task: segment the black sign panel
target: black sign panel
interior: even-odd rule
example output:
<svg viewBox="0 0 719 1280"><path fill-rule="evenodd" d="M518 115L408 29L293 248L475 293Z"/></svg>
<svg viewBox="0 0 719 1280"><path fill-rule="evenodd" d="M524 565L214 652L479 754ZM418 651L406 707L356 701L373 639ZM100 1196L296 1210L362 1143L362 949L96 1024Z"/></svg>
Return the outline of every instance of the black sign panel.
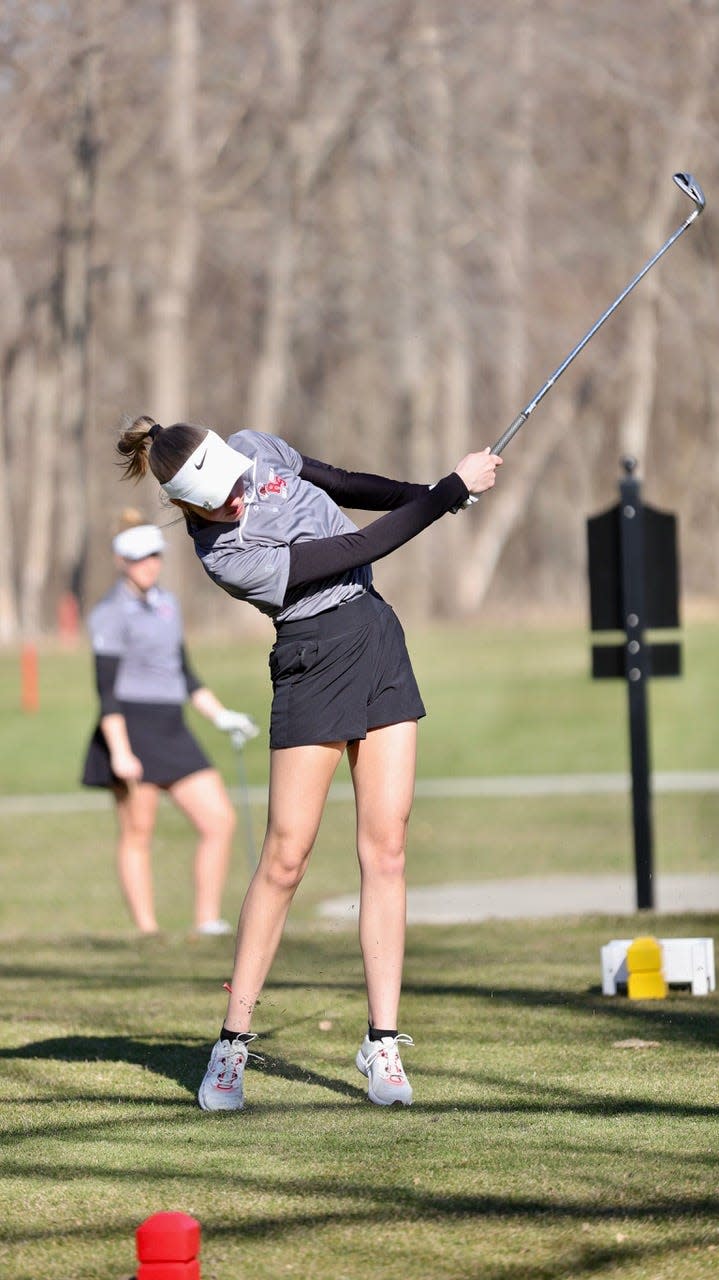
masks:
<svg viewBox="0 0 719 1280"><path fill-rule="evenodd" d="M624 677L627 673L627 653L625 644L592 645L592 677L596 679ZM679 643L656 643L645 646L648 657L646 674L655 677L679 676L681 672L681 649Z"/></svg>
<svg viewBox="0 0 719 1280"><path fill-rule="evenodd" d="M676 517L645 505L643 509L644 573L644 593L645 615L641 622L644 628L679 627L679 594ZM587 520L591 624L592 631L625 630L622 603L620 536L621 505L617 505Z"/></svg>

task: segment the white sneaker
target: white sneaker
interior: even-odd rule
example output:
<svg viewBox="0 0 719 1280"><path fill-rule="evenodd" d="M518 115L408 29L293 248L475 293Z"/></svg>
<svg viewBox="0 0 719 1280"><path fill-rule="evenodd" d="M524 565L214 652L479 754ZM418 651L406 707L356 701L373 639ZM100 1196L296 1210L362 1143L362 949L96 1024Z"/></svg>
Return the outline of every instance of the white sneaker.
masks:
<svg viewBox="0 0 719 1280"><path fill-rule="evenodd" d="M209 921L195 927L194 933L199 936L223 936L228 935L234 932L233 927L227 920L221 919Z"/></svg>
<svg viewBox="0 0 719 1280"><path fill-rule="evenodd" d="M368 1098L377 1105L387 1106L397 1103L407 1106L412 1104L413 1091L407 1079L401 1060L398 1047L399 1044L413 1045L413 1039L408 1035L401 1033L394 1037L385 1037L378 1041L371 1041L367 1035L356 1056L356 1067L369 1080Z"/></svg>
<svg viewBox="0 0 719 1280"><path fill-rule="evenodd" d="M242 1109L244 1104L243 1075L246 1062L249 1055L248 1042L238 1039L231 1041L219 1040L214 1044L206 1072L198 1092L198 1100L200 1108L206 1111L235 1110ZM257 1037L253 1035L249 1038L253 1041Z"/></svg>

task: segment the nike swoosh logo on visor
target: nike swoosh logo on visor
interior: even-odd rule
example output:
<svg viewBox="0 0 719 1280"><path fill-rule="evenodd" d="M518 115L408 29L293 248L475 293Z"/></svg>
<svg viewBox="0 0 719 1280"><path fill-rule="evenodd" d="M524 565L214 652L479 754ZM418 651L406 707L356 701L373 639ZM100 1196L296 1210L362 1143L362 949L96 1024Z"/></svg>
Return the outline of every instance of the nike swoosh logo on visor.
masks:
<svg viewBox="0 0 719 1280"><path fill-rule="evenodd" d="M204 464L205 459L207 454L207 448L204 453L200 462L195 464L195 469L201 469Z"/></svg>

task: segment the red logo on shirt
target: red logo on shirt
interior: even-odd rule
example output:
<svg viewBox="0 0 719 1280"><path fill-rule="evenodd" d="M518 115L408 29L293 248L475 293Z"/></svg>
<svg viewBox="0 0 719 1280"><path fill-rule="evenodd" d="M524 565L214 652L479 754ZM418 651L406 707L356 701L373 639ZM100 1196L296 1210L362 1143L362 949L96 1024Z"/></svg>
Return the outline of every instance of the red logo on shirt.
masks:
<svg viewBox="0 0 719 1280"><path fill-rule="evenodd" d="M272 496L287 500L287 482L283 478L277 477L271 469L269 481L259 486L257 491L259 499L266 499Z"/></svg>

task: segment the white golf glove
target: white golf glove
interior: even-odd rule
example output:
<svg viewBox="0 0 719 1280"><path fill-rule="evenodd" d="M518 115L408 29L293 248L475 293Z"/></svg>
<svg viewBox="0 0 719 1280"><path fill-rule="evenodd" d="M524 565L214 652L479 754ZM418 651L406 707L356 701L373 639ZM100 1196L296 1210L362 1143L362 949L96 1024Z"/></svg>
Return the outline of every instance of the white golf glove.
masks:
<svg viewBox="0 0 719 1280"><path fill-rule="evenodd" d="M259 727L249 716L244 713L223 708L215 717L214 722L216 729L228 733L233 746L237 749L242 749L247 742L258 735L260 731Z"/></svg>

